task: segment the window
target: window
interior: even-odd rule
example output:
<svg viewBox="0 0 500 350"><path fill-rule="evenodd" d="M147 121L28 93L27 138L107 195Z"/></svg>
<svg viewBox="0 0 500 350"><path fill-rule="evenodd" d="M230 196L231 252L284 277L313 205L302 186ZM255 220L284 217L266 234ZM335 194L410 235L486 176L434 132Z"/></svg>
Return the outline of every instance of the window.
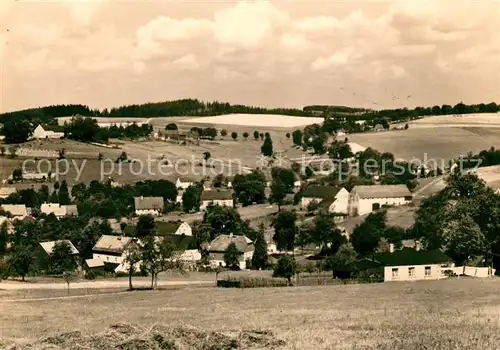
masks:
<svg viewBox="0 0 500 350"><path fill-rule="evenodd" d="M415 276L415 267L409 267L408 270L408 274L409 278L414 278Z"/></svg>
<svg viewBox="0 0 500 350"><path fill-rule="evenodd" d="M398 278L398 268L392 268L392 278L394 279Z"/></svg>
<svg viewBox="0 0 500 350"><path fill-rule="evenodd" d="M430 266L426 266L425 269L425 275L426 277L431 276L431 268Z"/></svg>
<svg viewBox="0 0 500 350"><path fill-rule="evenodd" d="M380 204L378 203L373 203L372 205L372 209L373 211L381 209L380 208Z"/></svg>

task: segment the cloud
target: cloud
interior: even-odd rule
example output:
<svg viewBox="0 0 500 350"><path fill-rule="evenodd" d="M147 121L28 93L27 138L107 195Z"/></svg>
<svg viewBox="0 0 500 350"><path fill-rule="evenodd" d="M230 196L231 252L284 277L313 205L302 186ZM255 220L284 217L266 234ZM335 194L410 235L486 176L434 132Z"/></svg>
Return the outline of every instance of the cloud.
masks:
<svg viewBox="0 0 500 350"><path fill-rule="evenodd" d="M346 48L336 52L333 54L327 57L322 56L318 58L311 63L311 70L316 71L328 69L346 65L349 63L351 58L354 59L355 57L352 52L350 48Z"/></svg>

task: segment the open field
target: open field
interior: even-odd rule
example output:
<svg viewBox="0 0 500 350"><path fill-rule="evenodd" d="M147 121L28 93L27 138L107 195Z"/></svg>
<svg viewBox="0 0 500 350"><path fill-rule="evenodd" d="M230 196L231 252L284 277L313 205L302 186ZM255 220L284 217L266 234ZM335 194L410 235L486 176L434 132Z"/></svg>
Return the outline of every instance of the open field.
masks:
<svg viewBox="0 0 500 350"><path fill-rule="evenodd" d="M453 115L442 115L430 116L420 119L409 122L410 127L424 127L447 126L461 126L466 125L486 127L486 126L493 127L500 127L500 113L481 113L477 114Z"/></svg>
<svg viewBox="0 0 500 350"><path fill-rule="evenodd" d="M323 118L303 117L299 117L283 115L259 114L229 114L225 115L195 118L183 120L184 123L203 123L219 125L236 125L256 127L273 127L290 128L309 125L315 123L321 124L324 120Z"/></svg>
<svg viewBox="0 0 500 350"><path fill-rule="evenodd" d="M465 155L470 151L477 153L482 150L492 147L500 147L500 129L476 128L485 130L489 136L483 136L478 129L473 132L463 128L442 126L437 126L426 128L413 128L411 127L407 130L365 133L357 134L352 134L348 136L350 141L353 141L365 147L371 147L383 152L391 152L398 158L408 160L417 159L423 162L435 160L440 167L448 165L448 161L461 155Z"/></svg>
<svg viewBox="0 0 500 350"><path fill-rule="evenodd" d="M208 331L269 330L285 342L282 349L365 349L369 348L388 349L496 349L500 341L500 281L496 278L485 280L464 278L442 281L430 281L365 285L247 289L217 289L212 287L186 288L161 291L95 295L82 298L63 298L55 300L10 302L6 300L0 301L1 338L32 340L44 336L77 330L87 334L101 332L104 328L117 323L133 324L148 328L158 324L168 326L192 326Z"/></svg>

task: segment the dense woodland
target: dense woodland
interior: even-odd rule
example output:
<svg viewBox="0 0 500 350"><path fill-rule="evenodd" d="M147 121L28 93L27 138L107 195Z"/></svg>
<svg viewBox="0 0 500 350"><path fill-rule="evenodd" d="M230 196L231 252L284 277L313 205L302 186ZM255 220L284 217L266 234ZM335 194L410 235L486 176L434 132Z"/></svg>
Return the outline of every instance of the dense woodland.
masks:
<svg viewBox="0 0 500 350"><path fill-rule="evenodd" d="M197 99L183 99L171 101L122 106L105 110L92 109L87 106L78 104L70 105L59 105L35 108L0 114L0 123L15 118L24 118L36 123L50 123L53 118L77 115L99 117L158 117L181 116L204 116L237 113L268 114L281 114L295 116L309 116L318 115L318 112L324 112L324 116L329 117L350 115L353 120L366 120L388 118L393 121L432 115L462 114L475 113L494 113L500 111L500 106L495 103L468 105L459 103L454 106L448 105L425 107L375 110L337 106L314 105L305 107L301 109L285 108L266 108L253 106L235 105L225 102L204 102Z"/></svg>

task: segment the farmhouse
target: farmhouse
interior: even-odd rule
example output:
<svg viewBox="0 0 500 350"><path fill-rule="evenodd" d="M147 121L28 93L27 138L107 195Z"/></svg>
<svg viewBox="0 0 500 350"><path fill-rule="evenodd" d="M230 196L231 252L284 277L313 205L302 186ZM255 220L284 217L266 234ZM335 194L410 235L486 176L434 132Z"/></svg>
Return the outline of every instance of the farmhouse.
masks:
<svg viewBox="0 0 500 350"><path fill-rule="evenodd" d="M106 264L112 264L114 272L125 272L128 270L128 266L125 261L127 255L128 249L134 242L132 238L123 236L102 235L92 249L93 255L92 260L99 260ZM92 264L97 263L93 261Z"/></svg>
<svg viewBox="0 0 500 350"><path fill-rule="evenodd" d="M176 221L162 222L161 227L162 231L161 233L163 234L174 235L179 235L192 236L192 229L188 223L178 220L180 221Z"/></svg>
<svg viewBox="0 0 500 350"><path fill-rule="evenodd" d="M201 196L201 201L200 210L205 210L209 204L215 205L232 207L233 203L232 192L225 190L213 190L208 191L204 191Z"/></svg>
<svg viewBox="0 0 500 350"><path fill-rule="evenodd" d="M162 214L164 207L164 201L163 197L146 197L141 196L141 197L134 197L135 205L135 212L137 216L144 215L156 215L158 216Z"/></svg>
<svg viewBox="0 0 500 350"><path fill-rule="evenodd" d="M317 186L309 187L305 189L302 195L301 204L301 208L307 208L311 202L321 203L330 213L337 213L348 214L349 196L349 192L345 188L341 187Z"/></svg>
<svg viewBox="0 0 500 350"><path fill-rule="evenodd" d="M65 136L63 132L56 132L48 130L46 130L40 125L38 125L33 132L32 137L34 139L49 139L47 138L54 139L59 139Z"/></svg>
<svg viewBox="0 0 500 350"><path fill-rule="evenodd" d="M252 241L247 237L243 235L233 235L232 233L228 235L220 235L211 242L208 247L210 264L213 266L225 266L224 257L224 253L230 243L235 243L236 247L240 253L239 260L239 265L240 269L246 269L246 260L252 259L254 250L254 246Z"/></svg>
<svg viewBox="0 0 500 350"><path fill-rule="evenodd" d="M193 180L192 182L190 179L178 177L176 183L176 187L179 189L186 189L193 184Z"/></svg>
<svg viewBox="0 0 500 350"><path fill-rule="evenodd" d="M23 219L28 216L28 212L26 207L24 204L20 205L6 204L4 204L0 206L1 210L2 209L6 212L10 212L15 219Z"/></svg>
<svg viewBox="0 0 500 350"><path fill-rule="evenodd" d="M363 215L379 209L384 205L402 205L410 203L412 200L412 195L406 185L375 185L371 186L356 186L352 189L349 200L349 207L352 215Z"/></svg>
<svg viewBox="0 0 500 350"><path fill-rule="evenodd" d="M447 278L446 271L452 271L454 265L451 259L439 249L433 250L421 250L418 243L415 248L403 248L400 250L395 250L392 244L388 252L378 253L374 255L373 263L381 265L384 269L384 281L401 281L424 280L434 280Z"/></svg>
<svg viewBox="0 0 500 350"><path fill-rule="evenodd" d="M61 205L57 203L45 203L41 205L40 210L43 213L48 215L52 213L57 217L72 216L78 216L78 212L77 207L76 205Z"/></svg>
<svg viewBox="0 0 500 350"><path fill-rule="evenodd" d="M0 198L4 199L8 197L12 194L16 193L16 188L12 187L3 187L1 188L0 189Z"/></svg>

